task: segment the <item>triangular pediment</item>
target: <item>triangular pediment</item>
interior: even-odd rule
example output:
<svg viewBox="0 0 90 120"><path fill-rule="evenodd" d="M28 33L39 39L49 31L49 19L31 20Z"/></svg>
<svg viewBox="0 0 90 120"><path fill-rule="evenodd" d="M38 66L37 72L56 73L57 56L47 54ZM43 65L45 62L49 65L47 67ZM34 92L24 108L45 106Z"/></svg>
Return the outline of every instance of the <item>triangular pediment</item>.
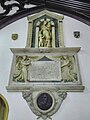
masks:
<svg viewBox="0 0 90 120"><path fill-rule="evenodd" d="M37 61L53 61L45 56L39 60Z"/></svg>
<svg viewBox="0 0 90 120"><path fill-rule="evenodd" d="M57 14L53 12L51 12L47 10L42 10L44 11L39 12L28 17L28 20L31 21L35 20L35 19L40 17L46 15L53 18L61 20L65 17L63 15Z"/></svg>

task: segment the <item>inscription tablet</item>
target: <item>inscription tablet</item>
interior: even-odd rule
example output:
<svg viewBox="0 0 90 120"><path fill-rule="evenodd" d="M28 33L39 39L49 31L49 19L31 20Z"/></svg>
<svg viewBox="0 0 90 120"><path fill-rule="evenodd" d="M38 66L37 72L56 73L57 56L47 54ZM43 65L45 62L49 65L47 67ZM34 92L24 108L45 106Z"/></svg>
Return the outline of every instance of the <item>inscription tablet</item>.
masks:
<svg viewBox="0 0 90 120"><path fill-rule="evenodd" d="M30 71L29 75L30 73L30 81L60 81L61 79L61 75L60 70L61 72L60 67L60 62L58 61L34 61L36 62L31 62L30 68L29 73Z"/></svg>

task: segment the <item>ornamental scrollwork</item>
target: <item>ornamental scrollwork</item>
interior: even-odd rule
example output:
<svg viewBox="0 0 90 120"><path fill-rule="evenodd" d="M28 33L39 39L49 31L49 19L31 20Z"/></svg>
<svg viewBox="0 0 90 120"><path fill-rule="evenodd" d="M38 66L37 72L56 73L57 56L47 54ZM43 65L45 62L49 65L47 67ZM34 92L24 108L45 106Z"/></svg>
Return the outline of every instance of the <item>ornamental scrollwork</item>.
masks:
<svg viewBox="0 0 90 120"><path fill-rule="evenodd" d="M1 14L0 12L0 17L9 16L7 15L11 12L9 11L12 11L14 7L19 8L17 9L16 9L15 13L12 14L14 14L23 10L27 9L29 8L27 7L25 7L29 5L29 7L30 5L29 9L31 7L33 6L30 6L31 5L33 5L31 1L29 0L12 0L14 1L10 0L0 0L0 6L2 10Z"/></svg>
<svg viewBox="0 0 90 120"><path fill-rule="evenodd" d="M64 99L66 98L67 94L68 93L59 90L59 88L57 91L57 89L54 91L49 91L51 90L47 91L48 90L42 91L35 91L34 92L33 87L30 91L26 92L25 91L22 93L23 97L26 101L33 113L37 116L38 116L37 119L38 120L41 118L44 120L48 119L51 120L52 120L51 116L57 112L61 105ZM52 99L52 103L53 103L51 107L47 110L43 110L40 108L39 108L37 100L38 100L39 97L40 99L39 104L44 105L46 103L45 107L46 106L49 104L50 106L49 95ZM43 97L39 95L42 95L43 93ZM49 96L44 95L46 94Z"/></svg>
<svg viewBox="0 0 90 120"><path fill-rule="evenodd" d="M76 0L72 2L73 1L69 0L67 2L67 4L65 0L59 0L58 3L54 0L53 1L49 0L0 0L0 29L1 29L7 25L10 24L15 21L22 18L34 13L39 12L42 10L47 9L47 10L50 9L54 12L60 13L60 11L63 15L63 13L67 15L67 16L69 15L71 18L71 16L76 19L76 18L82 22L83 22L88 25L90 25L90 2L85 1L83 2ZM62 6L63 7L65 7L65 5L67 9L63 9L65 11L62 11ZM69 13L69 14L68 14L67 10L68 8ZM79 3L79 7L78 5Z"/></svg>

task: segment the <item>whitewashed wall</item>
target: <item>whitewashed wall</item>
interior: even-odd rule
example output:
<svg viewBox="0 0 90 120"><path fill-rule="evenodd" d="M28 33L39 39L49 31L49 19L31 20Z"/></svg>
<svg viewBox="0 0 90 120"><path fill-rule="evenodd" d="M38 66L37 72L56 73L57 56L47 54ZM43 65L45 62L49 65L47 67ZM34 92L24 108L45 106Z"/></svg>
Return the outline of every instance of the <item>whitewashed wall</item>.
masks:
<svg viewBox="0 0 90 120"><path fill-rule="evenodd" d="M65 45L69 47L77 47L77 46L81 47L81 50L78 55L79 59L81 74L82 79L83 83L85 86L85 91L83 92L68 93L67 97L63 103L59 111L54 115L52 116L53 120L90 120L90 62L89 64L90 58L90 27L78 21L71 18L65 16L64 19L63 25L64 27L64 35ZM27 18L24 18L8 26L1 30L0 31L0 93L4 95L7 100L9 104L9 119L7 120L35 120L36 118L36 117L31 111L28 106L26 102L22 97L22 95L21 93L7 92L6 88L4 88L8 85L10 70L12 59L12 54L10 50L10 48L18 48L25 47L27 38L27 26L28 28ZM77 30L81 32L81 35L79 39L74 38L73 33L76 29ZM18 33L19 35L18 39L17 41L13 41L11 38L12 33Z"/></svg>

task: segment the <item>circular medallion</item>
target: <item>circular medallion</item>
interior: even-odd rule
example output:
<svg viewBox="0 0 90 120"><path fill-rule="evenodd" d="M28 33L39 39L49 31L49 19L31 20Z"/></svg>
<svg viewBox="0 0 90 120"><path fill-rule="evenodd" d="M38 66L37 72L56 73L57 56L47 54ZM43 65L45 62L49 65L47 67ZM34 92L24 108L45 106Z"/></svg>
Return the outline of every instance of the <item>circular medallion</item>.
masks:
<svg viewBox="0 0 90 120"><path fill-rule="evenodd" d="M37 100L37 104L40 109L45 111L50 109L53 103L52 96L51 98L50 94L46 93L42 93L38 96Z"/></svg>

